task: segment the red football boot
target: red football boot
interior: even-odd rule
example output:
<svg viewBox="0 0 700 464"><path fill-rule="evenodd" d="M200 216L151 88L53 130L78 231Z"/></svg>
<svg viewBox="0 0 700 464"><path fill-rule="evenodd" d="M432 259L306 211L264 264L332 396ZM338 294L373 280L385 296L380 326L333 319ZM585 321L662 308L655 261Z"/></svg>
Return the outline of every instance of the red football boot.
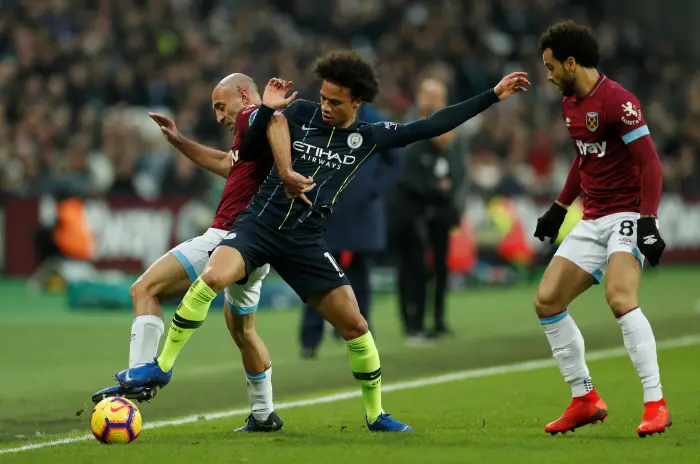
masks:
<svg viewBox="0 0 700 464"><path fill-rule="evenodd" d="M652 435L656 433L664 433L666 429L672 427L672 420L664 398L660 399L662 400L645 403L642 421L637 430L639 437L644 437Z"/></svg>
<svg viewBox="0 0 700 464"><path fill-rule="evenodd" d="M599 421L602 423L607 416L607 407L604 401L598 395L594 389L582 397L575 397L561 417L545 427L545 432L554 435L558 433L564 434L577 428L589 424L593 424Z"/></svg>

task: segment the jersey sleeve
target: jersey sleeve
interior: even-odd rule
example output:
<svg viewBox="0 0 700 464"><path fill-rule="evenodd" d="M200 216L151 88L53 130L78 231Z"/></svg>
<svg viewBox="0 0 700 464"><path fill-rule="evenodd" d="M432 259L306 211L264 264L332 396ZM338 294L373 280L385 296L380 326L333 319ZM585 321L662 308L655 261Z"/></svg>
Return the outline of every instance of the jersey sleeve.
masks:
<svg viewBox="0 0 700 464"><path fill-rule="evenodd" d="M607 99L607 120L617 132L627 147L632 157L639 165L641 170L640 177L641 190L640 195L640 215L657 217L662 188L663 168L651 138L649 129L643 115L642 106L636 97L630 92L624 90L618 92Z"/></svg>
<svg viewBox="0 0 700 464"><path fill-rule="evenodd" d="M257 105L255 106L251 106L240 110L236 118L236 123L237 135L241 136L245 135L253 121L259 110L259 106Z"/></svg>
<svg viewBox="0 0 700 464"><path fill-rule="evenodd" d="M376 144L378 152L379 151L389 148L404 146L402 139L406 130L406 124L389 121L378 122L370 123L367 127Z"/></svg>
<svg viewBox="0 0 700 464"><path fill-rule="evenodd" d="M574 159L571 166L564 185L557 199L558 202L569 207L571 205L582 191L580 165L581 155L577 154Z"/></svg>
<svg viewBox="0 0 700 464"><path fill-rule="evenodd" d="M231 155L231 165L235 164L238 161L239 157L244 160L255 159L260 148L259 146L250 146L250 139L247 145L244 145L245 136L249 129L251 124L255 117L260 107L256 105L240 110L236 118L236 136L230 153ZM243 150L244 156L239 155ZM252 158L246 158L246 156L250 157Z"/></svg>
<svg viewBox="0 0 700 464"><path fill-rule="evenodd" d="M487 91L468 100L449 106L438 111L426 118L417 120L407 124L402 124L394 122L381 122L370 125L378 150L390 148L403 147L412 143L440 136L456 128L465 122L484 111L499 101L493 89Z"/></svg>
<svg viewBox="0 0 700 464"><path fill-rule="evenodd" d="M607 122L619 135L625 144L627 145L645 136L651 135L643 115L642 105L639 101L632 93L625 90L621 90L610 96L607 100L606 112Z"/></svg>
<svg viewBox="0 0 700 464"><path fill-rule="evenodd" d="M269 145L267 139L267 127L274 113L273 109L262 106L244 114L242 110L237 117L237 137L240 141L238 153L239 158L244 161L252 161L258 159L260 155L269 149ZM242 125L238 126L239 122Z"/></svg>

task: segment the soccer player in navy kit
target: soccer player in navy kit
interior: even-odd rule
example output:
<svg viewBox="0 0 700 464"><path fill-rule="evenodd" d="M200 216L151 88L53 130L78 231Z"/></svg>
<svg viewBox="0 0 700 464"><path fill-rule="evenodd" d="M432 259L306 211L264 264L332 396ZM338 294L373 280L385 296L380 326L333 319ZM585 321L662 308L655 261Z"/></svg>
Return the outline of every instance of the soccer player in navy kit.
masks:
<svg viewBox="0 0 700 464"><path fill-rule="evenodd" d="M240 281L262 263L270 263L302 299L318 310L338 331L347 343L351 369L361 388L366 411L366 423L370 431L409 432L411 427L394 419L384 412L381 402L381 370L378 352L366 322L360 313L353 291L345 274L333 258L323 238L323 219L331 213L338 197L365 160L380 151L435 137L452 130L497 102L525 90L529 83L524 72L507 75L496 87L469 100L446 108L427 118L408 124L385 122L371 124L356 120L356 111L362 102L372 102L378 91L378 81L373 67L353 51L328 54L316 62L315 73L322 81L320 104L285 96L289 89L288 83L272 79L265 90L262 103L246 137L250 151L242 150L238 153L244 159L259 152L256 145L269 143L274 155L276 165L248 207L212 255L201 277L193 284L180 309L183 318L194 316L201 320L219 289L227 283ZM171 376L154 364L135 373L143 382L167 382ZM173 342L182 344L174 333ZM275 109L283 109L283 113L275 113Z"/></svg>

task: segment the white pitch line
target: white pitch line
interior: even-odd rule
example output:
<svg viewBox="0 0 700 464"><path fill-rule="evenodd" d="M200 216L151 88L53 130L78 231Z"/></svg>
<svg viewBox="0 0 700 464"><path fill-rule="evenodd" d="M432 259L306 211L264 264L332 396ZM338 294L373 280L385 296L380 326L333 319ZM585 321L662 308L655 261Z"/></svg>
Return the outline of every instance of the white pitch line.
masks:
<svg viewBox="0 0 700 464"><path fill-rule="evenodd" d="M397 391L423 387L468 379L486 377L511 373L529 371L556 366L554 359L542 359L529 361L513 364L461 371L437 376L390 384L382 386L382 392ZM144 424L143 429L149 429L183 425L200 421L210 421L249 413L249 408L193 415L178 419L159 421ZM335 402L362 396L360 389L346 392L307 399L276 404L275 409L288 409ZM70 437L56 440L25 445L13 448L0 449L0 454L14 453L84 441L93 439L92 433L80 436ZM700 335L693 335L666 340L657 343L657 350L665 350L696 345L700 344ZM628 355L624 347L593 351L586 355L588 361L608 359Z"/></svg>

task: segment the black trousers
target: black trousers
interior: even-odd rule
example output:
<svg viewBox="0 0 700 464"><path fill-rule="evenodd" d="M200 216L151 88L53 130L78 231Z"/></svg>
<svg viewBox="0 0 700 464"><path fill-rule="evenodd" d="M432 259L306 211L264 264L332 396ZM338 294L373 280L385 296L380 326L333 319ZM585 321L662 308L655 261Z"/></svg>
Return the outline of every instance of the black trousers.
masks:
<svg viewBox="0 0 700 464"><path fill-rule="evenodd" d="M372 267L372 258L370 254L358 253L354 253L350 266L345 271L357 299L360 311L369 324L370 320L371 298L371 290L370 275ZM303 312L300 336L302 348L309 349L315 349L322 343L325 319L313 308L308 305L304 305ZM340 254L333 254L336 261L340 263Z"/></svg>
<svg viewBox="0 0 700 464"><path fill-rule="evenodd" d="M450 229L455 225L455 215L453 209L446 207L421 205L406 199L400 208L396 208L392 228L392 245L396 252L398 268L398 281L399 307L405 333L409 335L425 332L426 306L430 281L434 282L434 294L433 331L442 332L446 330L445 319L445 301L448 275L447 262ZM426 260L427 252L432 251L432 266Z"/></svg>

